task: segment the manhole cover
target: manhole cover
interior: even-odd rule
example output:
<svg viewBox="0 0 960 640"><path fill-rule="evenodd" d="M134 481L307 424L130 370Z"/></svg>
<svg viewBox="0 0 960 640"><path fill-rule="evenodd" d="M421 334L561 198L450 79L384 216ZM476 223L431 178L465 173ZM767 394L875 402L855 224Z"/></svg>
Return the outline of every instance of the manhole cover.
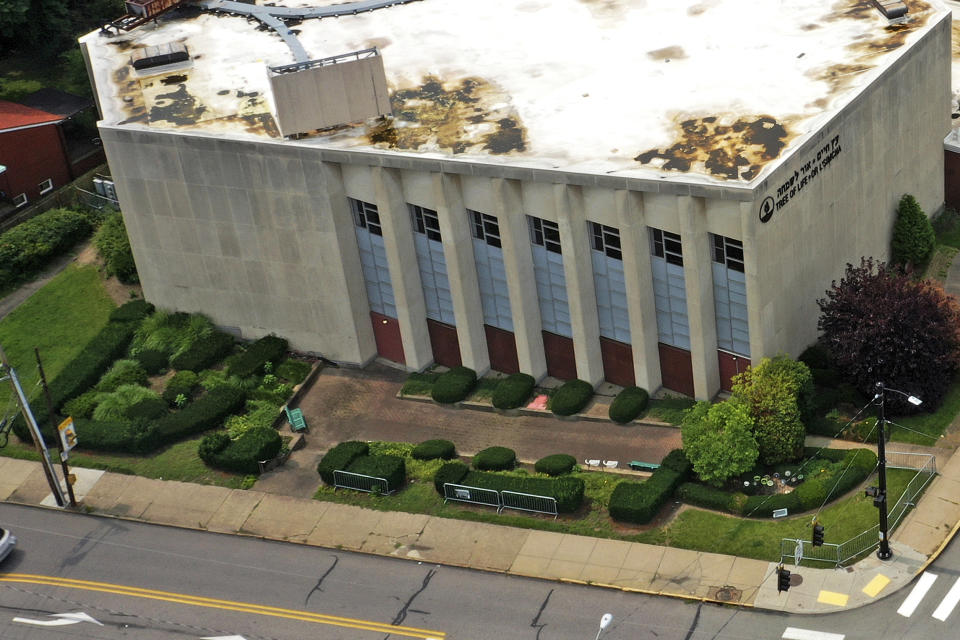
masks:
<svg viewBox="0 0 960 640"><path fill-rule="evenodd" d="M730 586L725 586L716 589L715 593L713 594L713 598L719 601L726 602L735 602L740 600L742 594L741 590L735 588Z"/></svg>
<svg viewBox="0 0 960 640"><path fill-rule="evenodd" d="M803 577L795 572L790 574L790 587L797 586L803 583Z"/></svg>

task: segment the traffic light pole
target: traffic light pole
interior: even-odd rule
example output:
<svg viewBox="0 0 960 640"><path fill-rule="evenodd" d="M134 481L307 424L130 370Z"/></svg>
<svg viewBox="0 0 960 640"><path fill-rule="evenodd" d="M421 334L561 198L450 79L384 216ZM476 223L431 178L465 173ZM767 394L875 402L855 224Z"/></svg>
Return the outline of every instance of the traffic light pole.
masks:
<svg viewBox="0 0 960 640"><path fill-rule="evenodd" d="M878 491L874 501L879 510L879 533L880 539L877 557L882 560L889 560L893 555L889 545L888 530L887 490L886 475L885 440L885 388L883 382L877 382L876 387L876 394L875 399L879 399L878 438Z"/></svg>
<svg viewBox="0 0 960 640"><path fill-rule="evenodd" d="M62 441L59 433L57 433L56 441L69 500L69 506L74 509L77 505L67 463L67 457L65 454ZM43 369L38 348L35 346L35 354L38 366L39 374L48 407L49 423L53 426L55 419L54 407Z"/></svg>
<svg viewBox="0 0 960 640"><path fill-rule="evenodd" d="M34 443L41 455L41 464L54 497L58 506L63 507L66 502L47 448L40 431L14 369L9 365L5 352L0 347L0 361L18 399L20 408Z"/></svg>

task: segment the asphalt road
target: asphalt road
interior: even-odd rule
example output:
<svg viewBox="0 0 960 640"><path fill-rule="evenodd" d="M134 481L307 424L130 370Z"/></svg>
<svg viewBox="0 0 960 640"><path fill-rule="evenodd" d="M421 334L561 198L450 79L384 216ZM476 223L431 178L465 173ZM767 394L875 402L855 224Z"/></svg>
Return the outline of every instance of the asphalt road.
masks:
<svg viewBox="0 0 960 640"><path fill-rule="evenodd" d="M952 545L931 572L939 576L910 617L896 614L909 590L865 608L827 616L791 616L535 580L235 536L227 536L0 503L0 521L19 537L18 548L0 568L0 638L6 640L119 639L156 640L242 637L247 640L364 639L410 638L567 640L595 638L602 613L612 612L615 621L601 636L606 640L730 640L783 638L787 627L830 634L823 640L945 638L960 614L952 613L944 622L931 616L960 573L947 567L960 567L960 551ZM61 614L82 614L79 621Z"/></svg>

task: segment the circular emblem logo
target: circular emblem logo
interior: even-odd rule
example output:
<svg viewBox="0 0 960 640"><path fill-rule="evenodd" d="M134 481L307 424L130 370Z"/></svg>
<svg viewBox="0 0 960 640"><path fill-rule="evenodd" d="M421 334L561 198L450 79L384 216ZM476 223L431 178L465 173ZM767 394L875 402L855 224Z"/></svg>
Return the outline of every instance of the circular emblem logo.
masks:
<svg viewBox="0 0 960 640"><path fill-rule="evenodd" d="M768 222L772 216L775 210L775 202L772 196L767 196L762 202L759 209L759 218L762 223Z"/></svg>

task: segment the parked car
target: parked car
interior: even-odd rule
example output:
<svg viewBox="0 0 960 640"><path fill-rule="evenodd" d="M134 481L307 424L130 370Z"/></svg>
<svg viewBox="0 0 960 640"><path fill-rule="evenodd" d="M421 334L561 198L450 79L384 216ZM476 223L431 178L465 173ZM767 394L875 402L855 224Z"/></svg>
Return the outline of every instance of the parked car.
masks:
<svg viewBox="0 0 960 640"><path fill-rule="evenodd" d="M16 544L16 537L8 530L0 527L0 561L2 561L13 549Z"/></svg>

